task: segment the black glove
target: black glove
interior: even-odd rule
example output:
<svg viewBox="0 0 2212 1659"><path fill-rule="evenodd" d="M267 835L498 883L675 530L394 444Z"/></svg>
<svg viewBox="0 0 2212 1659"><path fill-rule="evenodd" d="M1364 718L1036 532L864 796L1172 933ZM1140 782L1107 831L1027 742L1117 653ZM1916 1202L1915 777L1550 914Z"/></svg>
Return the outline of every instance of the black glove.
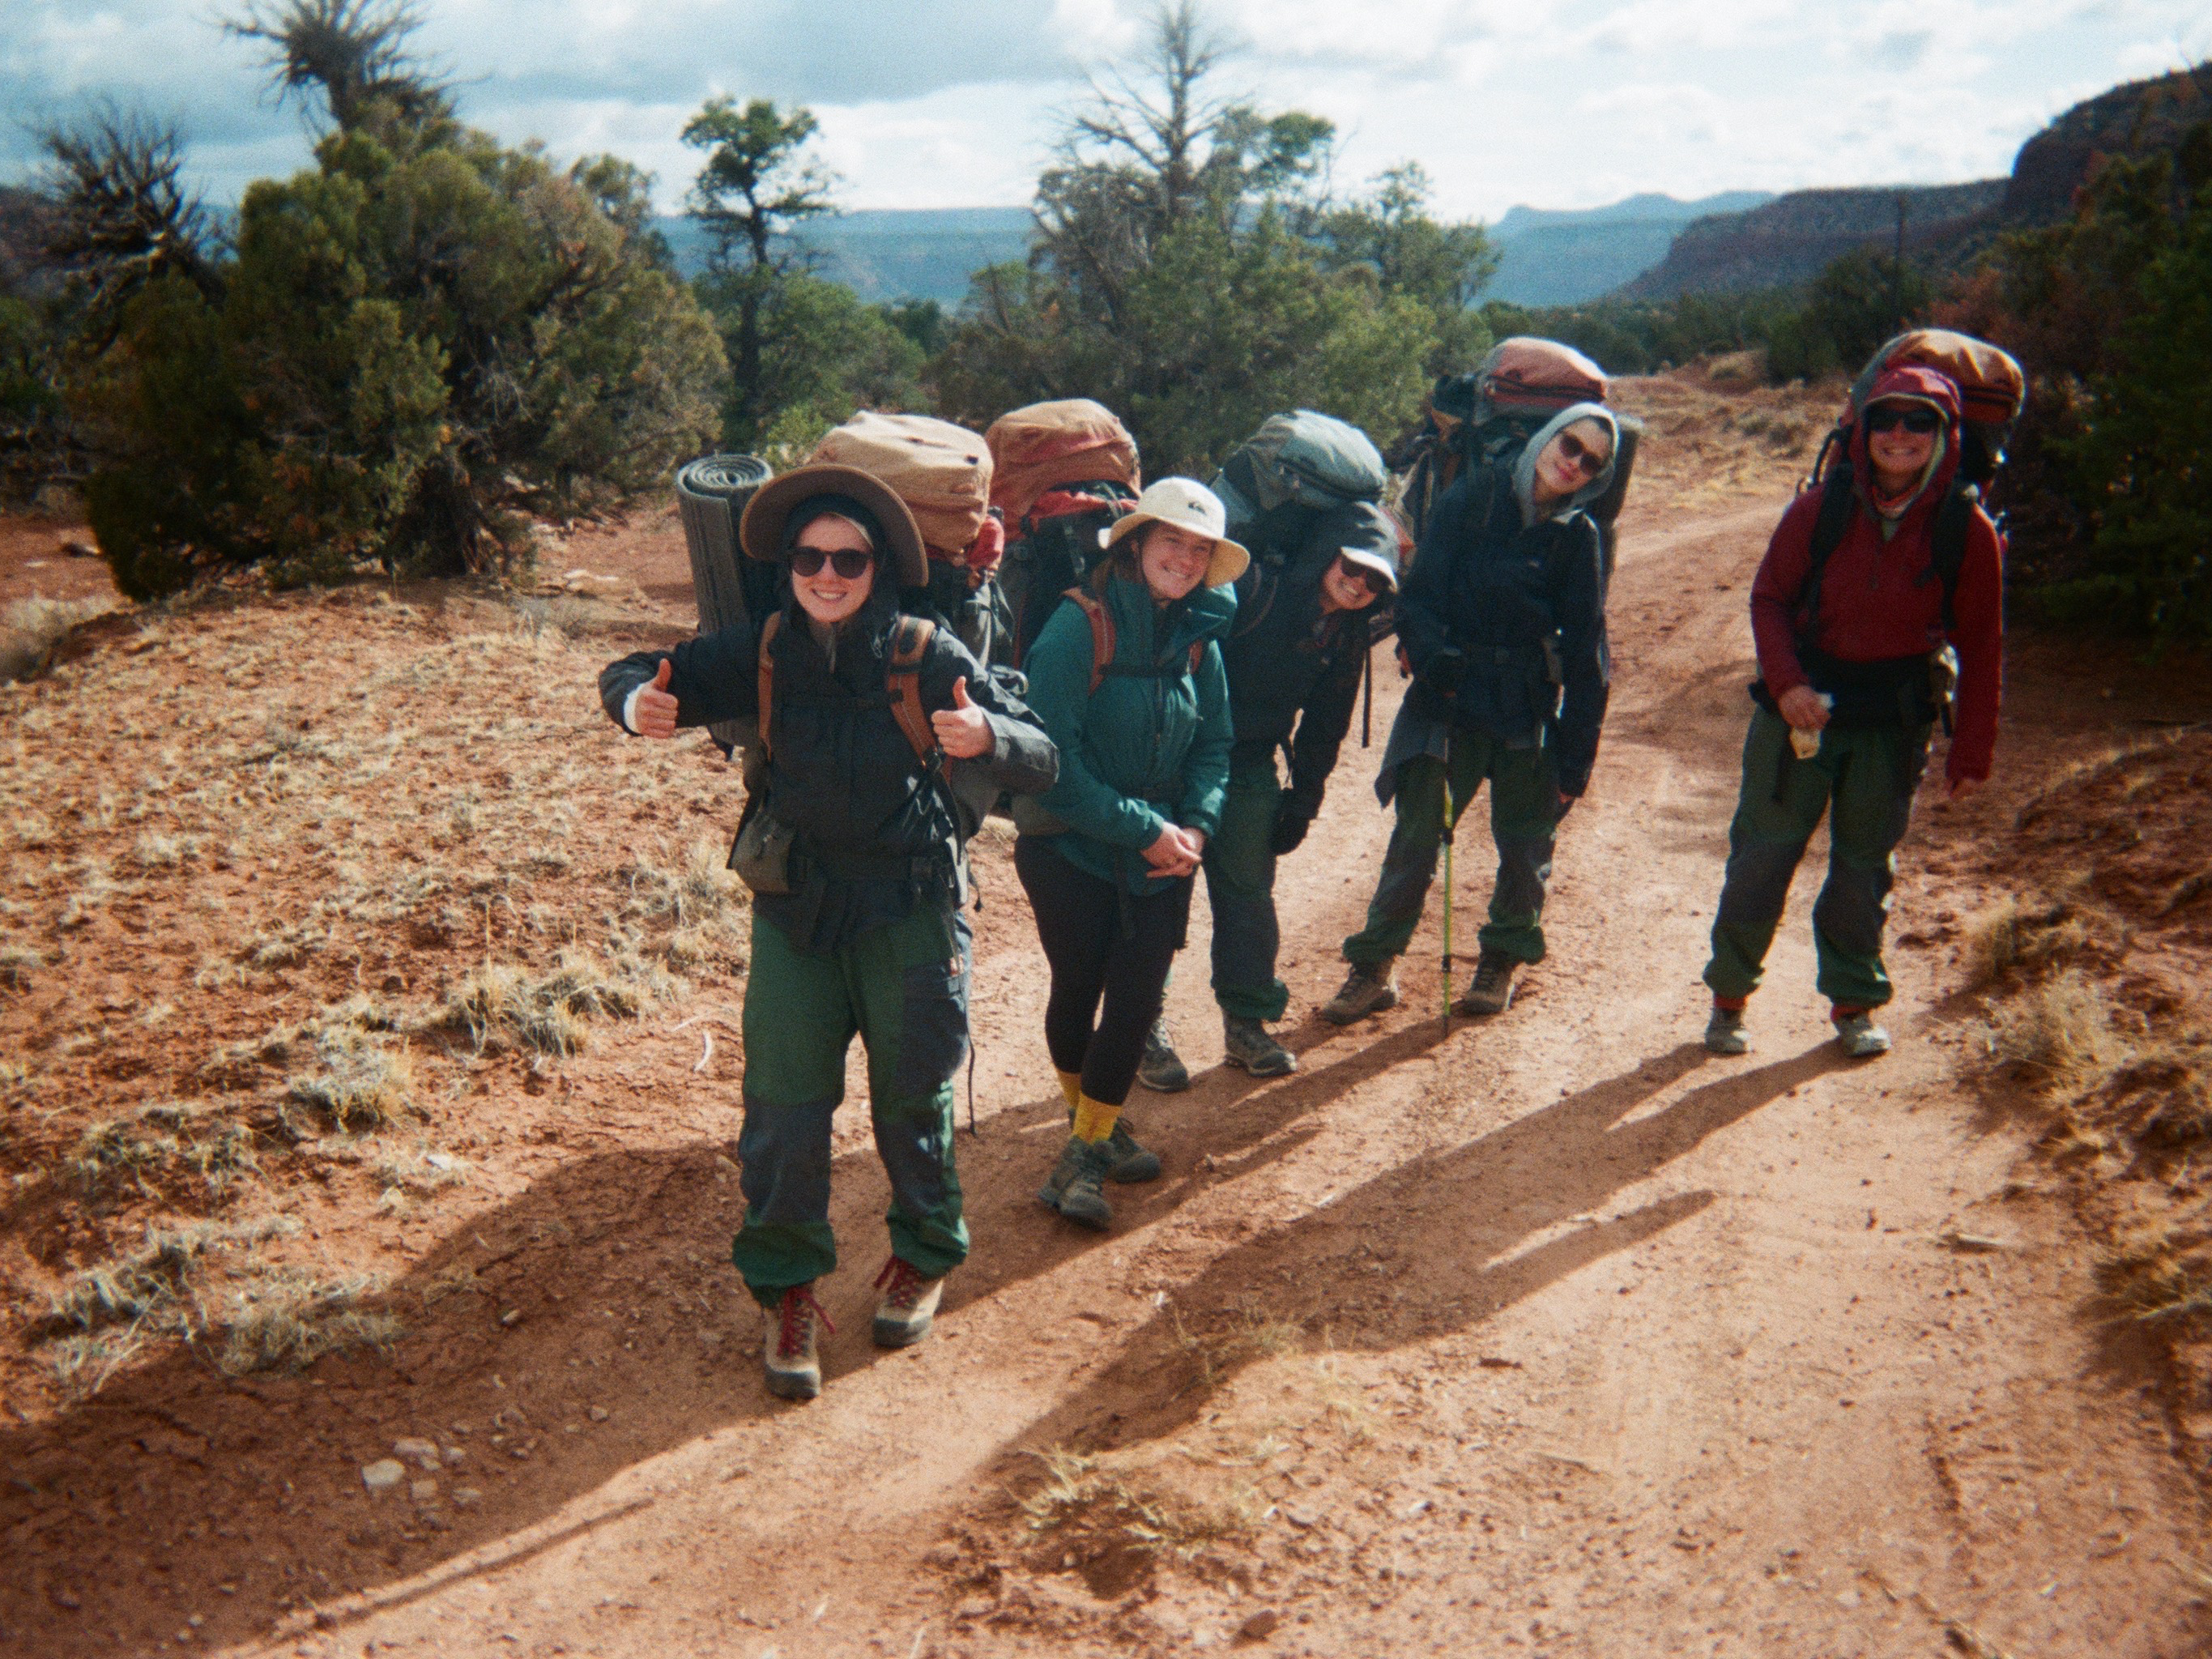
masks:
<svg viewBox="0 0 2212 1659"><path fill-rule="evenodd" d="M1303 842L1313 821L1315 809L1286 796L1278 805L1268 837L1268 848L1271 854L1279 857L1291 854Z"/></svg>
<svg viewBox="0 0 2212 1659"><path fill-rule="evenodd" d="M1455 696L1463 682L1467 668L1467 659L1464 653L1457 648L1447 647L1433 652L1417 674L1417 682L1433 695L1447 699Z"/></svg>

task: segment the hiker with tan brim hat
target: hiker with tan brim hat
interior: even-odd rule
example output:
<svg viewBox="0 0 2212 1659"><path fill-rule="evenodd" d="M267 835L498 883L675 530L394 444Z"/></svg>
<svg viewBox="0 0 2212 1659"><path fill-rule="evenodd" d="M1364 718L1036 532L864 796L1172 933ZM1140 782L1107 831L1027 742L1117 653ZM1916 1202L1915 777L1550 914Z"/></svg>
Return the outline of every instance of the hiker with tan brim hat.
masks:
<svg viewBox="0 0 2212 1659"><path fill-rule="evenodd" d="M1102 1183L1156 1179L1161 1162L1136 1141L1121 1118L1176 952L1184 941L1194 875L1219 821L1231 740L1227 687L1218 640L1237 610L1232 584L1249 562L1244 548L1225 537L1225 511L1214 492L1188 477L1157 480L1106 535L1103 558L1048 619L1025 662L1031 706L1061 755L1058 782L1032 800L1016 802L1016 869L1031 903L1052 975L1045 1020L1048 1047L1072 1118L1072 1133L1039 1198L1077 1224L1103 1230L1112 1219Z"/></svg>
<svg viewBox="0 0 2212 1659"><path fill-rule="evenodd" d="M767 617L610 664L599 682L605 707L626 732L666 739L682 727L743 717L757 720L767 759L764 786L750 794L731 863L756 894L744 999L744 1120L738 1146L746 1208L732 1259L765 1314L764 1371L772 1393L809 1399L821 1389L817 1326L828 1327L814 1288L837 1264L828 1211L833 1114L843 1098L846 1055L856 1032L866 1048L874 1138L890 1182L890 1257L878 1278L874 1340L889 1347L919 1340L929 1330L945 1275L965 1259L969 1243L953 1152L952 1077L966 1049L970 930L961 913L975 793L1038 791L1054 780L1055 753L1032 715L992 678L948 629L899 611L899 591L926 580L926 554L914 516L899 497L870 474L846 465L807 465L769 482L750 499L738 528L745 555L784 566L783 605Z"/></svg>

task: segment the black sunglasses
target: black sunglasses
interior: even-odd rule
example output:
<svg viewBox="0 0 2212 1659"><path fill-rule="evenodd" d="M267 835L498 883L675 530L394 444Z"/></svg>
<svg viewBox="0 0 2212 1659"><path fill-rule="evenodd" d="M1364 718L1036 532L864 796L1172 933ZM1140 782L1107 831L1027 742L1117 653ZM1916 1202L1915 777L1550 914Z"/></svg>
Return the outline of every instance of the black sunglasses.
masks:
<svg viewBox="0 0 2212 1659"><path fill-rule="evenodd" d="M839 550L833 552L801 544L793 550L790 562L794 576L811 577L819 574L826 562L831 565L837 577L848 580L855 580L866 573L874 558L873 552L865 550Z"/></svg>
<svg viewBox="0 0 2212 1659"><path fill-rule="evenodd" d="M1392 591L1390 580L1382 571L1361 561L1340 555L1340 562L1345 570L1362 582L1372 596L1379 597Z"/></svg>
<svg viewBox="0 0 2212 1659"><path fill-rule="evenodd" d="M1559 435L1558 441L1563 454L1568 460L1577 465L1584 477L1595 479L1608 464L1609 455L1593 449L1575 436L1571 431L1563 431Z"/></svg>
<svg viewBox="0 0 2212 1659"><path fill-rule="evenodd" d="M1869 433L1885 433L1901 427L1909 433L1923 435L1936 433L1942 423L1942 416L1932 410L1876 406L1867 413L1866 422Z"/></svg>

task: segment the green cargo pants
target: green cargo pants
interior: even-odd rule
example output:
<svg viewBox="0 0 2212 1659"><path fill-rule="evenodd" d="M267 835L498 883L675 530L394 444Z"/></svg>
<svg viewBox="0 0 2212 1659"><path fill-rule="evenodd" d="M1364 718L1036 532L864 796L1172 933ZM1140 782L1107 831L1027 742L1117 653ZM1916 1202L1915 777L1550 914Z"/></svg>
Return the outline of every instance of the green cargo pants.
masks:
<svg viewBox="0 0 2212 1659"><path fill-rule="evenodd" d="M1757 989L1795 872L1814 831L1832 806L1830 867L1813 913L1819 991L1838 1006L1869 1009L1883 1006L1893 994L1881 951L1895 871L1894 850L1908 826L1911 805L1929 756L1929 726L1826 727L1819 752L1810 760L1796 759L1786 722L1762 707L1753 715L1743 751L1741 794L1729 830L1729 852L1705 981L1718 998L1741 999Z"/></svg>
<svg viewBox="0 0 2212 1659"><path fill-rule="evenodd" d="M1273 747L1260 753L1234 750L1218 826L1207 846L1203 863L1212 915L1212 986L1218 1006L1229 1016L1264 1021L1279 1020L1288 1006L1289 987L1275 975L1280 933L1273 892L1277 861L1268 844L1282 794Z"/></svg>
<svg viewBox="0 0 2212 1659"><path fill-rule="evenodd" d="M1484 733L1455 728L1450 733L1447 762L1419 755L1402 763L1395 790L1396 820L1364 928L1344 940L1343 956L1353 964L1384 963L1404 952L1419 921L1442 844L1448 782L1455 821L1485 780L1491 784L1491 823L1500 861L1486 924L1479 932L1479 950L1528 965L1540 962L1546 953L1540 919L1549 877L1556 830L1557 771L1549 748L1512 749Z"/></svg>
<svg viewBox="0 0 2212 1659"><path fill-rule="evenodd" d="M732 1261L757 1300L772 1307L786 1289L810 1283L836 1268L837 1254L829 1217L832 1117L844 1094L846 1053L856 1031L867 1050L870 1103L875 1139L892 1192L887 1217L892 1252L927 1277L939 1277L964 1261L969 1246L955 1162L952 1078L966 1052L970 941L965 919L943 902L922 900L904 921L863 933L833 952L801 954L775 924L756 913L744 1014L745 1052L740 1184L748 1208L732 1247Z"/></svg>

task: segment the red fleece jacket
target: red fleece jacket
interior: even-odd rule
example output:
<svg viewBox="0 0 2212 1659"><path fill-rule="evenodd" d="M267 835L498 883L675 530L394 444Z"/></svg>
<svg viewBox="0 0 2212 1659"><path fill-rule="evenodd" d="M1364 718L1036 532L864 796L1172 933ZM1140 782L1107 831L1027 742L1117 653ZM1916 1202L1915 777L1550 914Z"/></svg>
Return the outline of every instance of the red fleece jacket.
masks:
<svg viewBox="0 0 2212 1659"><path fill-rule="evenodd" d="M1948 640L1959 655L1960 678L1947 772L1951 781L1987 779L1991 768L2002 683L2002 541L1993 522L1978 508L1972 515L1955 599L1956 628L1942 627L1942 585L1930 577L1932 521L1957 470L1959 396L1947 378L1917 367L1885 374L1867 401L1902 396L1937 404L1948 416L1945 456L1886 543L1861 483L1857 512L1825 568L1814 645L1833 658L1863 662L1931 652ZM1777 527L1753 583L1750 609L1761 678L1776 698L1809 681L1798 654L1796 632L1801 598L1810 568L1811 541L1821 492L1809 489L1793 502ZM1850 442L1855 479L1870 477L1863 423L1857 423Z"/></svg>

